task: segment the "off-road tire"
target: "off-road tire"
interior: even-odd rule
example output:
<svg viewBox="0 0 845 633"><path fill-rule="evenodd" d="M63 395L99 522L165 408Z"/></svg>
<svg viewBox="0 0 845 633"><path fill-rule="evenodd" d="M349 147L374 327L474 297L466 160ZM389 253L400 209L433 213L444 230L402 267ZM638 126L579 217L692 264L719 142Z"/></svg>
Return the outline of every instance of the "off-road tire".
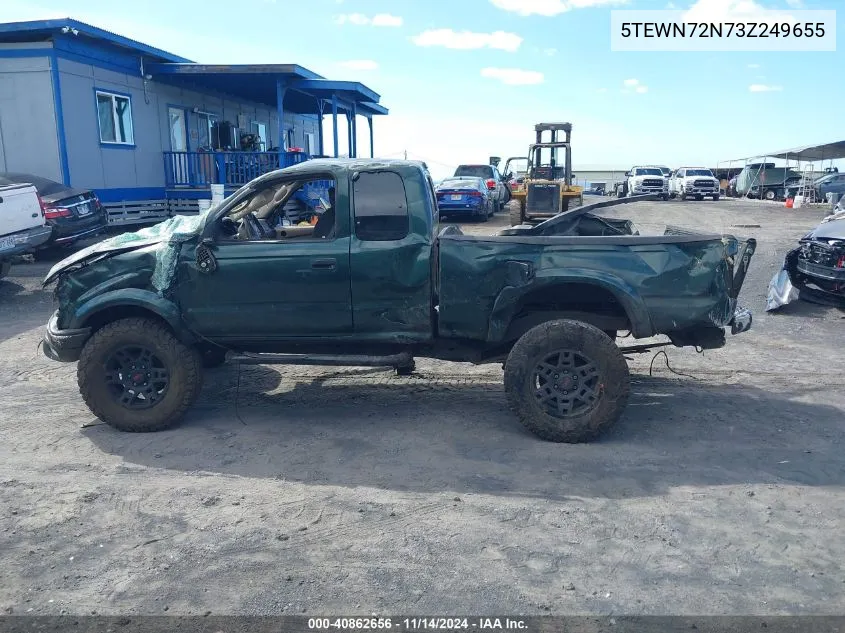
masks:
<svg viewBox="0 0 845 633"><path fill-rule="evenodd" d="M542 439L554 442L576 443L587 442L597 437L619 419L626 406L630 391L629 373L627 363L621 351L608 335L596 327L579 321L567 320L555 320L536 326L523 335L512 348L505 365L504 382L508 404L515 412L524 426ZM567 417L555 417L542 409L535 395L535 368L544 358L558 350L566 349L585 353L597 367L599 372L599 399L589 410Z"/></svg>
<svg viewBox="0 0 845 633"><path fill-rule="evenodd" d="M509 221L511 226L515 226L520 225L524 223L522 208L521 203L516 205L512 205L509 209Z"/></svg>
<svg viewBox="0 0 845 633"><path fill-rule="evenodd" d="M77 370L77 376L80 392L86 404L95 416L116 429L128 432L152 432L162 430L175 425L198 397L202 384L202 358L198 351L179 342L165 326L152 320L143 318L126 318L107 324L93 334L83 348ZM146 409L133 410L121 406L107 390L105 364L117 348L132 345L143 345L153 350L169 370L169 383L166 392L160 402Z"/></svg>

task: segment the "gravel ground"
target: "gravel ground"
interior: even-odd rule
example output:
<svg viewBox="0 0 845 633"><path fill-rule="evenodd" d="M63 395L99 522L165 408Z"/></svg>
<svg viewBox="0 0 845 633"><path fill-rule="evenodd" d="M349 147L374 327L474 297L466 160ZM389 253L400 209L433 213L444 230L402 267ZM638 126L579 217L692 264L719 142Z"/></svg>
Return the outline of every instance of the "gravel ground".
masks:
<svg viewBox="0 0 845 633"><path fill-rule="evenodd" d="M824 212L732 200L694 202L643 203L620 212L651 233L671 224L754 236L760 241L740 300L756 314L752 331L729 339L727 348L702 354L668 347L668 360L649 354L633 358L633 397L623 420L598 442L576 446L545 443L524 431L505 405L501 367L420 361L418 374L403 379L381 370L248 367L225 367L208 373L203 395L180 427L153 435L122 434L96 422L84 405L75 386L75 366L50 362L36 349L53 300L39 285L50 262L17 265L0 286L0 383L3 411L0 433L0 609L17 614L268 614L471 613L532 614L841 614L845 609L845 469L843 399L843 312L796 302L775 315L764 314L766 287L788 249ZM487 224L464 225L466 232L492 232L505 224L505 213Z"/></svg>

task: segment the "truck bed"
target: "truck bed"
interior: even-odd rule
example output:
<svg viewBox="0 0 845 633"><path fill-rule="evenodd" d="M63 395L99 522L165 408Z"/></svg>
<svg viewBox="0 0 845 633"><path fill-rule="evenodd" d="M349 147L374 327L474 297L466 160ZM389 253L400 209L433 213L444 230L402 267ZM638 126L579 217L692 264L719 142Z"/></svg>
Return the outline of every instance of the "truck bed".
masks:
<svg viewBox="0 0 845 633"><path fill-rule="evenodd" d="M506 338L509 325L529 303L535 312L540 304L557 311L573 310L607 316L608 329L617 329L621 310L634 338L720 328L730 325L737 307L737 298L756 242L728 235L702 234L670 227L663 235L640 235L629 221L608 219L578 210L533 227L515 227L493 236L468 236L452 226L439 234L438 319L440 336L498 341Z"/></svg>

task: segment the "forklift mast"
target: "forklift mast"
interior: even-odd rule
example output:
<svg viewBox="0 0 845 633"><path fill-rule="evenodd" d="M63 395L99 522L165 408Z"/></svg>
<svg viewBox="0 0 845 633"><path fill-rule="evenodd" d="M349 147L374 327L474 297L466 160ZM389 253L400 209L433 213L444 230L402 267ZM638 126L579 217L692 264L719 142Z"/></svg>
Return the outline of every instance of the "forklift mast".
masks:
<svg viewBox="0 0 845 633"><path fill-rule="evenodd" d="M536 139L536 143L537 147L534 155L534 165L535 171L541 167L542 147L545 143L566 143L565 149L565 160L564 179L567 186L571 186L571 155L570 148L572 124L567 122L560 123L540 123L535 125ZM557 161L557 146L550 149L551 153L550 164L550 175L554 174ZM545 142L543 139L543 132L551 132L551 138ZM558 132L563 132L565 136L562 140L558 138Z"/></svg>

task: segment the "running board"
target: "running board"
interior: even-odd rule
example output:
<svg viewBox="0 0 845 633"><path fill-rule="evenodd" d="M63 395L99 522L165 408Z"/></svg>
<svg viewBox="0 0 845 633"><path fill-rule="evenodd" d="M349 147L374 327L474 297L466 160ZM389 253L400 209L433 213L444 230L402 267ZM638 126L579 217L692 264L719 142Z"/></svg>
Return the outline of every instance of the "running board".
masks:
<svg viewBox="0 0 845 633"><path fill-rule="evenodd" d="M413 357L411 353L407 352L383 356L361 355L320 355L298 354L248 353L240 353L228 352L226 358L227 362L235 362L243 364L322 366L355 366L378 367L406 367L413 364Z"/></svg>

